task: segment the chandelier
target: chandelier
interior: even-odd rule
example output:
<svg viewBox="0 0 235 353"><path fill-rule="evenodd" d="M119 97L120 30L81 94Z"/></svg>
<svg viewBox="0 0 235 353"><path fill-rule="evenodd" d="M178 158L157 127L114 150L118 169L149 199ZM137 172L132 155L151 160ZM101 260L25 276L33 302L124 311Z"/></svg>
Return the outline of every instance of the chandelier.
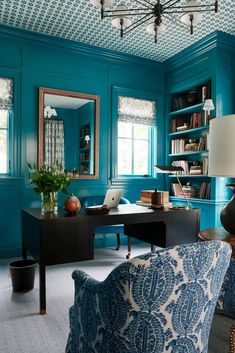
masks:
<svg viewBox="0 0 235 353"><path fill-rule="evenodd" d="M145 24L147 33L154 35L155 43L157 43L158 35L164 32L166 28L166 19L176 24L182 25L190 29L190 33L193 34L194 27L202 21L202 12L218 12L218 0L215 1L209 4L198 4L198 0L188 0L181 5L181 0L164 0L166 1L157 0L154 5L153 0L135 0L136 4L136 7L128 9L125 4L118 4L114 10L108 9L107 8L113 5L113 0L90 0L91 4L101 9L101 19L108 18L112 18L111 24L120 30L121 39L126 34L143 24ZM135 17L135 21L131 19Z"/></svg>

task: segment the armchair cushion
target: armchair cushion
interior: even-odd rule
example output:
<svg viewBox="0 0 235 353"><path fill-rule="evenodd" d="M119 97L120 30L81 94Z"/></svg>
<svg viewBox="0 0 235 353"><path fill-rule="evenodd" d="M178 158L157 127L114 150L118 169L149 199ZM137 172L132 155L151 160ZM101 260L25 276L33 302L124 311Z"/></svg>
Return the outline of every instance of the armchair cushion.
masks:
<svg viewBox="0 0 235 353"><path fill-rule="evenodd" d="M183 245L167 249L162 249L135 258L116 267L103 282L96 281L83 272L79 271L74 271L72 276L75 282L75 297L74 304L70 309L70 332L65 353L163 353L167 352L174 353L206 353L208 346L208 338L213 314L218 295L229 261L231 249L227 243L218 241L211 242Z"/></svg>

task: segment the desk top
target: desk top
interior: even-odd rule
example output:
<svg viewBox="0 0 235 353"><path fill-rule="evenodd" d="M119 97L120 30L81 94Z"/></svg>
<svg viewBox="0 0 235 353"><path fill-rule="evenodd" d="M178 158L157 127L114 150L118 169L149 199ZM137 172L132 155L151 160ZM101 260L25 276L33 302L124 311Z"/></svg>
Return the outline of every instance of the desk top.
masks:
<svg viewBox="0 0 235 353"><path fill-rule="evenodd" d="M194 212L199 213L200 209L193 209L189 210L185 209L176 209L168 208L156 209L151 209L145 206L138 205L134 204L121 204L116 208L112 208L108 214L91 215L87 215L84 208L81 208L80 212L74 215L69 214L62 208L58 208L58 214L54 214L48 213L43 215L40 208L28 208L21 210L31 215L39 220L74 219L90 219L105 218L109 218L134 215L144 215L148 214L157 215L178 214L180 211L180 214L184 213L188 214L190 212Z"/></svg>

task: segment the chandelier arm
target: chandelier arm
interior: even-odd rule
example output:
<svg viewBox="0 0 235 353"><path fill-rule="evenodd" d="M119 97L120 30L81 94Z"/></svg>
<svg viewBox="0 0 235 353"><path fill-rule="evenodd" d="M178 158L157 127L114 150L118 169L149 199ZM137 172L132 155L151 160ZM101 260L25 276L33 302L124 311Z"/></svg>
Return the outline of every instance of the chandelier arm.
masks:
<svg viewBox="0 0 235 353"><path fill-rule="evenodd" d="M130 9L126 10L127 9L121 10L122 9L118 10L120 9L108 10L104 10L104 13L113 13L115 14L116 12L121 13L123 12L125 14L130 11L152 11L152 9L146 8L134 8ZM129 15L134 15L132 14L126 14Z"/></svg>
<svg viewBox="0 0 235 353"><path fill-rule="evenodd" d="M182 10L174 11L164 11L165 14L172 14L183 13L187 13L190 11L183 9ZM199 10L201 11L199 12L209 12L215 11L212 9L205 10L207 9L203 10ZM200 11L195 11L193 11L196 12L198 12Z"/></svg>
<svg viewBox="0 0 235 353"><path fill-rule="evenodd" d="M153 7L153 5L148 2L146 3L148 4L143 4L141 1L137 0L135 0L135 1L143 6L145 6L147 8L152 9ZM144 1L146 0L142 0Z"/></svg>
<svg viewBox="0 0 235 353"><path fill-rule="evenodd" d="M151 2L147 0L142 0L153 8L154 6Z"/></svg>
<svg viewBox="0 0 235 353"><path fill-rule="evenodd" d="M127 17L131 15L132 16L139 16L146 15L146 14L146 12L142 12L144 13L140 13L136 14L138 13L129 14L125 17ZM114 15L110 14L111 15L106 15L104 14L103 18L110 18L117 17L117 15L113 14ZM153 12L149 12L147 15L151 15L152 13Z"/></svg>
<svg viewBox="0 0 235 353"><path fill-rule="evenodd" d="M129 26L124 29L123 31L123 35L128 33L142 24L146 22L146 21L151 19L154 18L154 14L153 16L151 13L149 14L148 14L138 20L134 22ZM146 18L150 15L152 15L152 16L148 18Z"/></svg>
<svg viewBox="0 0 235 353"><path fill-rule="evenodd" d="M167 9L175 5L177 3L181 1L179 0L174 1L172 4L170 4L168 3L172 1L172 0L168 1L167 3L163 4L163 11L166 9ZM164 6L166 5L168 4L168 6L166 7Z"/></svg>
<svg viewBox="0 0 235 353"><path fill-rule="evenodd" d="M196 5L192 6L190 5L183 7L185 6L173 6L169 7L169 10L174 9L181 9L186 11L189 12L190 8L195 9L197 9L193 12L202 11L215 11L215 9L214 5L208 5L202 4L204 5ZM201 8L206 8L205 10L201 10ZM165 12L165 9L162 11Z"/></svg>
<svg viewBox="0 0 235 353"><path fill-rule="evenodd" d="M174 17L172 17L167 14L167 15L166 17L164 13L162 16L173 23L180 26L185 29L186 27L188 30L188 25L182 22L177 18L173 16Z"/></svg>

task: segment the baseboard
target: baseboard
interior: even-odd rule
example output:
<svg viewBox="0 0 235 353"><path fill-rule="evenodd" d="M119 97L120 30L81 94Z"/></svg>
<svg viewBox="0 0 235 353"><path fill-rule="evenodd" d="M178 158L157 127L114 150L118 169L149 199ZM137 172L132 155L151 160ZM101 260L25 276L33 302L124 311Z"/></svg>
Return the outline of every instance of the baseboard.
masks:
<svg viewBox="0 0 235 353"><path fill-rule="evenodd" d="M20 247L16 247L18 248L0 248L0 258L6 258L21 257L22 255L22 248Z"/></svg>

